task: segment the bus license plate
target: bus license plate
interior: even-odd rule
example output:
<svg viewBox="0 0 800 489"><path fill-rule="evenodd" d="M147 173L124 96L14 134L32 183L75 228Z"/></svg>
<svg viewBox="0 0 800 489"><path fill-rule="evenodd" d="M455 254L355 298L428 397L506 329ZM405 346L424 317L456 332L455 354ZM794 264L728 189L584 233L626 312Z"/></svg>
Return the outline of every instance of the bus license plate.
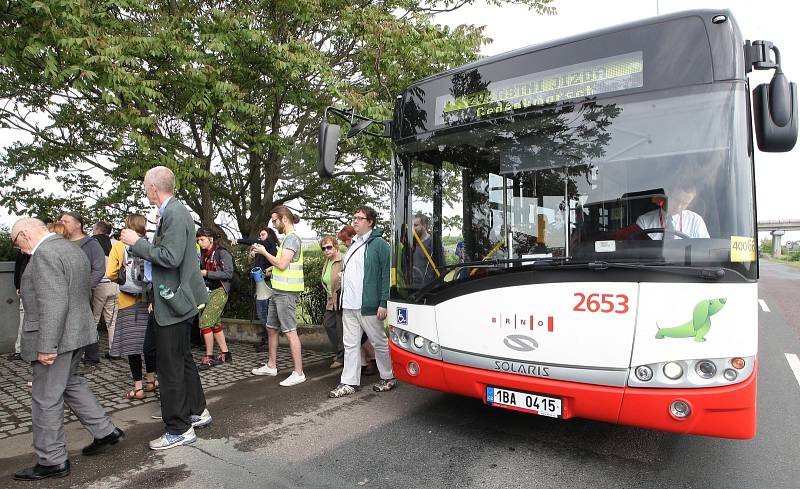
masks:
<svg viewBox="0 0 800 489"><path fill-rule="evenodd" d="M523 411L549 417L560 418L562 415L562 399L544 396L489 386L486 386L486 402L491 405Z"/></svg>

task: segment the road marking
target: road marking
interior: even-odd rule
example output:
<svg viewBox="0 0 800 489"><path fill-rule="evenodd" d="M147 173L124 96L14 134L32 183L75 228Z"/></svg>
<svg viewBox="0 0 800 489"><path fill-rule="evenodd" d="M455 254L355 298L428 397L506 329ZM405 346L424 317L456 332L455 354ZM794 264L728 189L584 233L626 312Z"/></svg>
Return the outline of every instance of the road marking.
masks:
<svg viewBox="0 0 800 489"><path fill-rule="evenodd" d="M767 306L766 302L762 299L758 299L759 304L761 308L764 312L771 312L769 307Z"/></svg>
<svg viewBox="0 0 800 489"><path fill-rule="evenodd" d="M320 376L316 376L310 379L312 381L316 381L332 377L337 375L341 375L341 371L340 370L336 370L334 371Z"/></svg>
<svg viewBox="0 0 800 489"><path fill-rule="evenodd" d="M798 382L800 385L800 360L796 354L785 353L786 359Z"/></svg>

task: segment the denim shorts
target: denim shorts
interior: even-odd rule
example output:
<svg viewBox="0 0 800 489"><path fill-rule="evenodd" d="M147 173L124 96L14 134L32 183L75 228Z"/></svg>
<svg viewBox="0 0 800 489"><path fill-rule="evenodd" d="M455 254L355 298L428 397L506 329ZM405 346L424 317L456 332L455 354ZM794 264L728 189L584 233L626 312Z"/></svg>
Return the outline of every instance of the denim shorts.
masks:
<svg viewBox="0 0 800 489"><path fill-rule="evenodd" d="M267 321L266 327L272 329L278 329L285 333L293 331L297 329L296 318L296 307L298 294L278 292L276 291L269 301Z"/></svg>

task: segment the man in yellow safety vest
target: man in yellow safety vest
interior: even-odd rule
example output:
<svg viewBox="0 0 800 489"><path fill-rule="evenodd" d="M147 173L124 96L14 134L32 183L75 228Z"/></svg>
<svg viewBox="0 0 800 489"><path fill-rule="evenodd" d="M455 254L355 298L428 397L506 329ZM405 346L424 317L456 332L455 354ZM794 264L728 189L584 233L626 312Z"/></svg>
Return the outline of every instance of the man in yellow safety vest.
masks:
<svg viewBox="0 0 800 489"><path fill-rule="evenodd" d="M276 376L278 372L276 363L279 329L287 336L294 364L294 369L290 376L279 384L283 386L293 386L306 381L302 366L301 345L296 328L296 307L298 296L304 289L303 261L304 257L301 238L295 233L294 226L300 219L284 206L277 206L271 212L271 221L278 233L283 234L284 238L276 255L269 253L263 245L257 243L252 246L253 252L264 256L272 266L266 271L272 274L272 286L274 293L269 303L267 316L268 342L268 362L261 367L251 369L254 375Z"/></svg>

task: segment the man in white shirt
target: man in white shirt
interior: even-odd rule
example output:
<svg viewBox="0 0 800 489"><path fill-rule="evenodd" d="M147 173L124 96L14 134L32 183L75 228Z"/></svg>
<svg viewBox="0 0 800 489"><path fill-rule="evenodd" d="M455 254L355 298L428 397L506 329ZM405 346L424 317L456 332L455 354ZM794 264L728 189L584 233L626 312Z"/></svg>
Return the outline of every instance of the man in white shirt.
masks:
<svg viewBox="0 0 800 489"><path fill-rule="evenodd" d="M343 313L343 326L344 364L340 384L329 393L329 397L338 398L353 394L360 383L361 372L359 357L359 349L362 332L366 333L374 348L377 366L381 379L373 385L374 392L386 392L396 387L397 383L393 373L387 338L383 323L387 316L387 306L390 284L390 246L381 236L384 229L374 227L377 221L377 212L369 206L361 206L353 212L353 226L357 234L343 259L342 291L341 306Z"/></svg>
<svg viewBox="0 0 800 489"><path fill-rule="evenodd" d="M667 232L647 233L651 240L671 239L683 239L684 235L690 238L710 238L706 225L702 217L688 208L696 196L696 189L691 185L674 190L668 198L660 201L659 208L639 216L636 223L642 230L653 229L662 229Z"/></svg>

